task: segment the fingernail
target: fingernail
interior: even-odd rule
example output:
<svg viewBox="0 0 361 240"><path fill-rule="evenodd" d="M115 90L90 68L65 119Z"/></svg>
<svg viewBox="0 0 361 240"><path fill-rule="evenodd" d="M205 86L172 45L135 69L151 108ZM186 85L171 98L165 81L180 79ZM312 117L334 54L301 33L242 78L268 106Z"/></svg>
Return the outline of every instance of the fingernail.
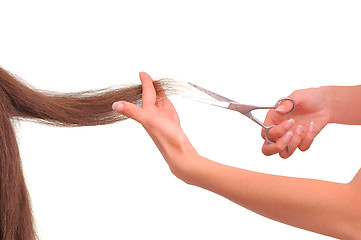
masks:
<svg viewBox="0 0 361 240"><path fill-rule="evenodd" d="M315 129L314 126L314 122L310 122L310 124L308 130L309 132L313 133Z"/></svg>
<svg viewBox="0 0 361 240"><path fill-rule="evenodd" d="M124 108L124 104L119 102L114 102L112 105L112 107L115 111L119 112L123 112L122 111Z"/></svg>
<svg viewBox="0 0 361 240"><path fill-rule="evenodd" d="M285 125L286 130L287 129L290 129L291 127L295 122L295 120L293 119L289 119Z"/></svg>
<svg viewBox="0 0 361 240"><path fill-rule="evenodd" d="M289 131L284 135L283 140L283 141L287 143L290 142L291 139L293 135L293 132Z"/></svg>
<svg viewBox="0 0 361 240"><path fill-rule="evenodd" d="M303 130L303 126L301 125L299 125L296 130L296 132L298 135L302 135L303 131L302 128Z"/></svg>
<svg viewBox="0 0 361 240"><path fill-rule="evenodd" d="M281 105L279 106L275 109L277 112L281 112L285 110L285 106Z"/></svg>

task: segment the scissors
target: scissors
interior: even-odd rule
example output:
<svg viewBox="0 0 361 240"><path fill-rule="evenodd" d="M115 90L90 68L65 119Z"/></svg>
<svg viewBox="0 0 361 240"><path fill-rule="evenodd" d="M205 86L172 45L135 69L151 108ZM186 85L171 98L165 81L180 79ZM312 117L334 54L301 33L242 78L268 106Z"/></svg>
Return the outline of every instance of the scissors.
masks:
<svg viewBox="0 0 361 240"><path fill-rule="evenodd" d="M237 102L213 92L191 83L187 83L199 90L205 93L218 101L212 103L204 101L205 100L195 99L195 100L200 102L227 109L236 111L241 113L264 128L265 132L265 138L268 143L274 144L275 142L271 141L268 137L268 133L270 129L277 125L266 126L254 116L253 116L251 112L258 109L274 109L284 100L288 100L292 102L293 106L291 110L287 113L282 115L287 115L292 113L295 109L296 103L292 98L288 97L283 97L278 100L274 105L270 106L261 106L241 104ZM287 151L289 151L289 147L287 145ZM222 103L226 103L226 105L222 105Z"/></svg>

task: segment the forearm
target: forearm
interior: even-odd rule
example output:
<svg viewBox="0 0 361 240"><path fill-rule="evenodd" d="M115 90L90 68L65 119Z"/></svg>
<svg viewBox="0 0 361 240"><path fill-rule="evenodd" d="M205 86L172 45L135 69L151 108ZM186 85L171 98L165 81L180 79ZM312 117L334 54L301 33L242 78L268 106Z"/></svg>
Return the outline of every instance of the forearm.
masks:
<svg viewBox="0 0 361 240"><path fill-rule="evenodd" d="M331 117L331 123L349 124L353 124L357 125L361 124L361 85L358 86L331 86L323 87L327 93L328 99L328 105L330 109Z"/></svg>
<svg viewBox="0 0 361 240"><path fill-rule="evenodd" d="M360 214L361 206L358 202L360 195L356 194L354 190L350 184L343 184L307 179L285 177L265 174L249 171L220 164L199 156L195 162L191 171L188 172L187 183L198 186L216 193L250 210L269 218L297 227L326 235L337 237L343 239L353 239L349 236L354 236L358 230L361 213Z"/></svg>

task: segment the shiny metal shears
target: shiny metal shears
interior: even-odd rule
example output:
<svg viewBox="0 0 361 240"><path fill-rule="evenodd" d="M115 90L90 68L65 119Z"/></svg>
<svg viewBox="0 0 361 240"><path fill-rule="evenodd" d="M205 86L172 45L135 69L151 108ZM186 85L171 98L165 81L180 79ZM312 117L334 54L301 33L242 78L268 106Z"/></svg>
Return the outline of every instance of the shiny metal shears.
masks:
<svg viewBox="0 0 361 240"><path fill-rule="evenodd" d="M264 128L265 132L264 136L268 143L275 143L269 139L267 134L270 129L277 125L266 126L254 116L253 116L251 112L258 109L273 109L277 108L280 103L284 100L288 100L292 102L293 108L287 113L283 115L291 114L295 109L296 103L292 98L288 97L283 97L277 101L274 105L270 106L261 106L241 104L237 102L222 96L218 94L203 88L191 83L188 83L192 86L208 95L217 100L218 101L212 102L208 102L202 99L193 98L195 100L204 103L223 108L236 111L241 113L249 118ZM287 145L287 150L289 150L288 147Z"/></svg>

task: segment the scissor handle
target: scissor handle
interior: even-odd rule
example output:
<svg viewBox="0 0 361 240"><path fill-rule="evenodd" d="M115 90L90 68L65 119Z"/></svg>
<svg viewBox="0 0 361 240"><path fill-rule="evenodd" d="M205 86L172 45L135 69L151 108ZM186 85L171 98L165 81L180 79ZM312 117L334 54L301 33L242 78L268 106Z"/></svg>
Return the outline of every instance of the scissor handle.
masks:
<svg viewBox="0 0 361 240"><path fill-rule="evenodd" d="M270 126L264 126L265 134L264 133L265 139L266 141L271 144L272 144L276 143L272 141L268 138L268 134L267 136L269 130L272 128L276 126L277 125L272 125Z"/></svg>
<svg viewBox="0 0 361 240"><path fill-rule="evenodd" d="M265 131L265 135L264 135L267 142L272 144L276 143L272 141L268 138L268 134L267 136L269 130L277 125L272 125L270 126L264 126ZM286 146L287 152L291 152L290 151L289 145ZM292 112L294 110L293 108ZM288 112L287 114L289 114Z"/></svg>
<svg viewBox="0 0 361 240"><path fill-rule="evenodd" d="M292 102L293 106L293 107L288 113L282 114L284 115L288 115L292 113L295 109L296 105L295 100L290 97L283 97L279 99L274 106L274 108L277 108L283 100L288 100Z"/></svg>
<svg viewBox="0 0 361 240"><path fill-rule="evenodd" d="M277 108L283 100L288 100L292 102L293 106L291 110L287 113L283 114L284 115L288 115L292 113L295 109L296 105L296 102L290 97L281 97L276 103L274 107L275 108ZM270 126L264 126L265 132L265 138L268 143L274 144L276 142L271 141L268 137L267 134L270 129L276 126L277 125L272 125ZM290 149L288 144L286 148L288 153L289 151L290 153Z"/></svg>

